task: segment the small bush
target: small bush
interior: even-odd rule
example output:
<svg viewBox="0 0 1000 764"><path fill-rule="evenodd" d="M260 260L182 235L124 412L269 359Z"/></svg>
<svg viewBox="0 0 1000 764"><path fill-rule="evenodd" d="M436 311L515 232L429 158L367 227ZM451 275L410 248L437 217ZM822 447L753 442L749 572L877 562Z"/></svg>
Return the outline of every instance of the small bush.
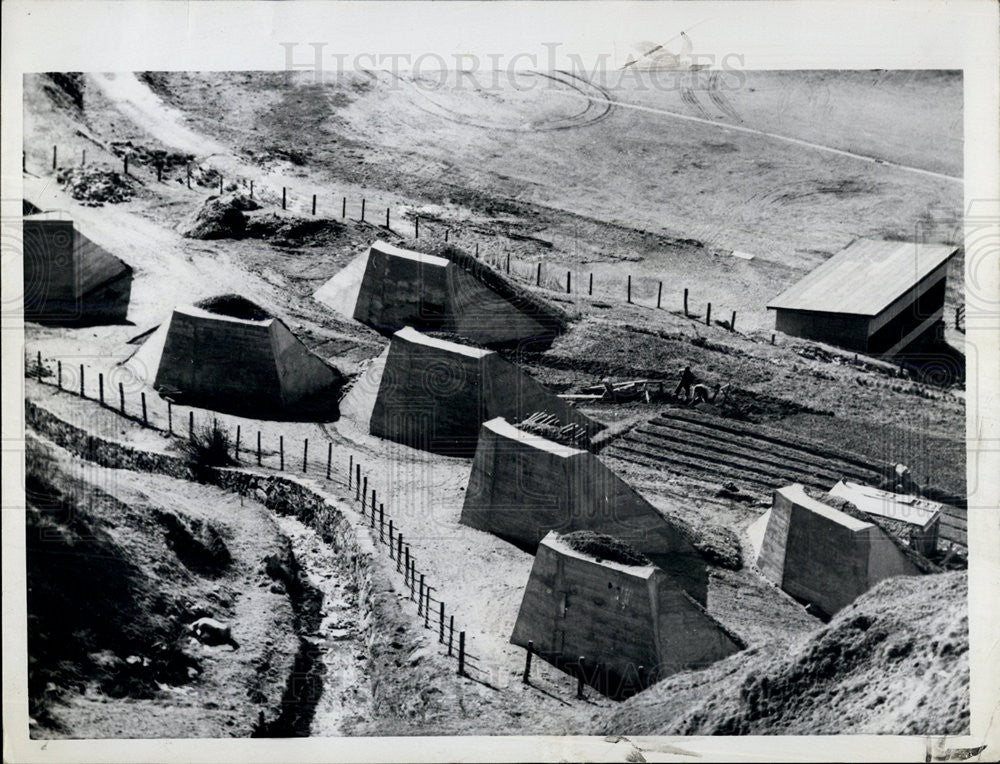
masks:
<svg viewBox="0 0 1000 764"><path fill-rule="evenodd" d="M180 442L179 447L188 464L195 476L201 478L210 468L230 466L236 463L230 456L230 437L228 432L222 428L216 423L210 426L204 426L194 431L191 437Z"/></svg>

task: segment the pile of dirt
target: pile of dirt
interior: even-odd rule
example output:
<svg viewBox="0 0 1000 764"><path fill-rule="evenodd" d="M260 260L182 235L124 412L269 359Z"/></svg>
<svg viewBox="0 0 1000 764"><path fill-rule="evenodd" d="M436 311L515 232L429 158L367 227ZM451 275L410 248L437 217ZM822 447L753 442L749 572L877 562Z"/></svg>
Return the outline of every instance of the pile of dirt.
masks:
<svg viewBox="0 0 1000 764"><path fill-rule="evenodd" d="M261 306L239 295L230 293L203 299L195 303L195 307L216 314L239 319L261 321L273 316Z"/></svg>
<svg viewBox="0 0 1000 764"><path fill-rule="evenodd" d="M623 541L609 535L585 530L581 530L561 535L560 539L574 550L594 557L599 561L606 560L630 566L647 566L652 564L648 558Z"/></svg>
<svg viewBox="0 0 1000 764"><path fill-rule="evenodd" d="M244 237L247 227L247 219L243 212L258 209L259 205L253 200L241 194L223 196L213 196L208 198L202 206L182 228L182 235L187 238L202 239L236 239Z"/></svg>
<svg viewBox="0 0 1000 764"><path fill-rule="evenodd" d="M135 194L135 181L128 177L106 167L96 166L86 167L61 167L57 173L57 181L66 188L72 197L87 206L102 206L105 202L114 204L129 201Z"/></svg>
<svg viewBox="0 0 1000 764"><path fill-rule="evenodd" d="M195 158L194 154L152 148L146 145L136 144L131 140L124 141L112 141L109 145L110 151L116 156L123 158L128 157L130 162L138 165L162 168L164 172L169 172L178 168L186 168Z"/></svg>
<svg viewBox="0 0 1000 764"><path fill-rule="evenodd" d="M280 247L309 247L326 246L341 243L347 229L345 224L337 220L325 218L306 218L294 216L283 216L273 213L249 217L247 221L245 237L266 240L272 245Z"/></svg>
<svg viewBox="0 0 1000 764"><path fill-rule="evenodd" d="M796 644L768 643L720 662L704 670L678 674L659 683L605 715L594 718L598 729L606 734L651 735L832 734L966 735L969 725L969 688L967 576L957 572L933 576L888 578L835 616L830 623Z"/></svg>

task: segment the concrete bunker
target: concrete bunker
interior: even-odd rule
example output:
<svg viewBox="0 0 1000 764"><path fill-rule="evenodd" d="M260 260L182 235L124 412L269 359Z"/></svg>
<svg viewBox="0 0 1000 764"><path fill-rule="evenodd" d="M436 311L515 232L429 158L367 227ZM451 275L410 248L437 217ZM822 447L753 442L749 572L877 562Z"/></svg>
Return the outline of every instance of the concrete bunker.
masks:
<svg viewBox="0 0 1000 764"><path fill-rule="evenodd" d="M853 517L809 496L799 483L775 490L772 507L747 531L758 553L757 564L762 574L792 596L813 606L824 616L831 616L883 579L900 575L919 575L924 571L877 525Z"/></svg>
<svg viewBox="0 0 1000 764"><path fill-rule="evenodd" d="M96 244L77 230L72 220L60 219L59 213L41 212L23 218L24 308L25 319L47 324L90 325L124 323L127 317L133 277L132 267Z"/></svg>
<svg viewBox="0 0 1000 764"><path fill-rule="evenodd" d="M952 245L937 245L909 242L858 239L815 269L774 299L767 307L776 311L776 329L791 335L823 342L868 354L894 356L931 337L940 329L943 313L948 262L958 248Z"/></svg>
<svg viewBox="0 0 1000 764"><path fill-rule="evenodd" d="M268 418L283 418L293 415L330 417L336 410L337 392L344 382L340 372L309 351L280 320L249 301L234 295L224 295L192 305L177 306L167 320L147 336L145 343L124 363L136 374L165 396L178 402L226 411L251 413Z"/></svg>
<svg viewBox="0 0 1000 764"><path fill-rule="evenodd" d="M460 521L468 526L489 532L534 553L542 539L553 530L562 533L583 530L610 535L634 547L667 573L698 602L704 604L707 598L707 564L681 527L671 521L607 467L593 454L518 429L501 417L482 424Z"/></svg>
<svg viewBox="0 0 1000 764"><path fill-rule="evenodd" d="M559 313L481 262L453 247L442 250L444 255L425 254L376 240L367 252L355 259L314 293L318 301L388 336L408 325L424 331L439 331L457 334L483 345L500 345L524 342L549 342L564 329L564 322Z"/></svg>
<svg viewBox="0 0 1000 764"><path fill-rule="evenodd" d="M639 556L614 554L614 550L623 546L610 537L592 534L550 532L540 541L510 642L528 649L530 641L533 653L559 667L579 676L603 693L616 697L625 697L665 677L686 669L701 669L744 648L739 639L730 634L662 570ZM586 545L578 543L580 536L591 536ZM610 545L612 552L600 549Z"/></svg>
<svg viewBox="0 0 1000 764"><path fill-rule="evenodd" d="M394 334L384 358L374 368L378 370L356 384L344 402L343 411L368 427L370 434L421 449L454 456L471 456L475 451L481 423L498 416L519 420L536 412L551 414L564 424L578 424L590 437L602 428L493 351L455 343L422 334L409 326Z"/></svg>

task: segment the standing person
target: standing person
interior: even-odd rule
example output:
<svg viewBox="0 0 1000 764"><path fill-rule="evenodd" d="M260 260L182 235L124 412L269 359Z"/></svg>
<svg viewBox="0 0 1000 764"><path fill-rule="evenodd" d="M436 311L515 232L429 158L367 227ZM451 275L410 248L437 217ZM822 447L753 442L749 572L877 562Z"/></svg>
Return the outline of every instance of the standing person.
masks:
<svg viewBox="0 0 1000 764"><path fill-rule="evenodd" d="M676 399L683 389L684 394L684 400L689 401L691 397L691 385L695 382L695 378L689 366L685 366L682 372L679 384L677 386L673 394Z"/></svg>

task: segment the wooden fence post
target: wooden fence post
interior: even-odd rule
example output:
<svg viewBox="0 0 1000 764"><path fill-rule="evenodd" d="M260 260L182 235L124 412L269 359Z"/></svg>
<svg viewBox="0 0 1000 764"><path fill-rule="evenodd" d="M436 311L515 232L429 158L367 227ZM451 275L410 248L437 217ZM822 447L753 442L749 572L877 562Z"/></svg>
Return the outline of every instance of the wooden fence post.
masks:
<svg viewBox="0 0 1000 764"><path fill-rule="evenodd" d="M524 684L530 684L530 673L533 649L533 641L529 639L526 654L525 666L522 679Z"/></svg>
<svg viewBox="0 0 1000 764"><path fill-rule="evenodd" d="M775 341L776 337L775 333L772 333L771 336L771 345L775 345Z"/></svg>
<svg viewBox="0 0 1000 764"><path fill-rule="evenodd" d="M286 187L282 187L282 208L283 210L287 209L287 191Z"/></svg>
<svg viewBox="0 0 1000 764"><path fill-rule="evenodd" d="M632 283L631 274L629 274L627 278L627 302L631 304L631 291L632 291L631 287Z"/></svg>
<svg viewBox="0 0 1000 764"><path fill-rule="evenodd" d="M371 501L370 505L371 513L371 522L370 527L373 528L375 527L375 512L377 504L376 497L376 489L373 488L371 492Z"/></svg>
<svg viewBox="0 0 1000 764"><path fill-rule="evenodd" d="M449 239L450 228L446 228L445 231L445 235L444 239L445 243L447 243Z"/></svg>
<svg viewBox="0 0 1000 764"><path fill-rule="evenodd" d="M688 317L689 313L688 306L688 300L689 292L688 288L684 288L683 305L684 316Z"/></svg>
<svg viewBox="0 0 1000 764"><path fill-rule="evenodd" d="M280 463L279 470L283 472L284 466L284 448L283 444L284 442L283 435L279 435L279 441Z"/></svg>
<svg viewBox="0 0 1000 764"><path fill-rule="evenodd" d="M329 480L331 476L332 460L332 445L333 447L332 441L328 443L328 450L326 472L326 479Z"/></svg>
<svg viewBox="0 0 1000 764"><path fill-rule="evenodd" d="M119 383L120 410L122 415L125 416L125 397L124 393L123 384Z"/></svg>
<svg viewBox="0 0 1000 764"><path fill-rule="evenodd" d="M566 290L567 294L571 294L571 271L567 270L566 286Z"/></svg>
<svg viewBox="0 0 1000 764"><path fill-rule="evenodd" d="M354 467L354 458L352 453L349 457L348 480L348 487L349 491L352 486Z"/></svg>
<svg viewBox="0 0 1000 764"><path fill-rule="evenodd" d="M394 521L390 518L389 525L388 545L389 549L390 559L395 559L394 550ZM397 564L397 572L398 570L398 562Z"/></svg>
<svg viewBox="0 0 1000 764"><path fill-rule="evenodd" d="M711 326L711 302L707 303L706 316L706 326Z"/></svg>
<svg viewBox="0 0 1000 764"><path fill-rule="evenodd" d="M188 424L189 422L189 439L194 440L194 416L193 411L189 411Z"/></svg>
<svg viewBox="0 0 1000 764"><path fill-rule="evenodd" d="M62 389L62 364L61 360L57 360L57 385L58 389Z"/></svg>
<svg viewBox="0 0 1000 764"><path fill-rule="evenodd" d="M186 166L186 184L188 189L192 188L191 187L191 166L189 161Z"/></svg>
<svg viewBox="0 0 1000 764"><path fill-rule="evenodd" d="M390 227L390 209L388 206L386 209L385 224L385 226L387 230L391 230Z"/></svg>
<svg viewBox="0 0 1000 764"><path fill-rule="evenodd" d="M730 328L730 332L735 332L735 327L736 311L734 310L731 315Z"/></svg>
<svg viewBox="0 0 1000 764"><path fill-rule="evenodd" d="M308 438L304 439L303 462L302 470L304 474L307 473L308 459Z"/></svg>
<svg viewBox="0 0 1000 764"><path fill-rule="evenodd" d="M253 199L254 193L254 181L250 179L249 194L250 198Z"/></svg>
<svg viewBox="0 0 1000 764"><path fill-rule="evenodd" d="M167 403L168 425L168 435L173 435L172 426L172 403L168 398Z"/></svg>
<svg viewBox="0 0 1000 764"><path fill-rule="evenodd" d="M415 239L419 239L419 216L414 217L415 233Z"/></svg>
<svg viewBox="0 0 1000 764"><path fill-rule="evenodd" d="M511 264L511 260L510 255L508 252L506 255L506 273L509 274L510 272Z"/></svg>
<svg viewBox="0 0 1000 764"><path fill-rule="evenodd" d="M346 218L346 196L342 198L342 218Z"/></svg>
<svg viewBox="0 0 1000 764"><path fill-rule="evenodd" d="M85 166L86 164L86 150L85 147L82 151L81 163L81 167Z"/></svg>
<svg viewBox="0 0 1000 764"><path fill-rule="evenodd" d="M431 588L428 584L425 589L425 596L426 598L424 606L424 625L425 629L430 629L429 614L431 606ZM424 574L421 574L421 581L423 584Z"/></svg>
<svg viewBox="0 0 1000 764"><path fill-rule="evenodd" d="M355 500L358 500L360 497L361 475L361 468L360 463L355 463Z"/></svg>
<svg viewBox="0 0 1000 764"><path fill-rule="evenodd" d="M42 363L41 352L37 350L36 355L36 368L38 380L41 383L43 376L43 368Z"/></svg>
<svg viewBox="0 0 1000 764"><path fill-rule="evenodd" d="M219 193L220 195L224 193L224 178L220 173L219 184Z"/></svg>
<svg viewBox="0 0 1000 764"><path fill-rule="evenodd" d="M99 401L100 405L104 406L104 386L103 373L99 373Z"/></svg>
<svg viewBox="0 0 1000 764"><path fill-rule="evenodd" d="M540 286L542 265L540 261L537 265L536 282L536 286Z"/></svg>
<svg viewBox="0 0 1000 764"><path fill-rule="evenodd" d="M52 168L54 172L57 168L57 146L53 144L52 161Z"/></svg>
<svg viewBox="0 0 1000 764"><path fill-rule="evenodd" d="M424 594L425 574L421 573L419 583L419 591L417 603L418 605L418 617L423 615Z"/></svg>
<svg viewBox="0 0 1000 764"><path fill-rule="evenodd" d="M157 182L162 182L162 163L158 163L157 166Z"/></svg>
<svg viewBox="0 0 1000 764"><path fill-rule="evenodd" d="M140 394L142 411L142 418L144 426L148 427L147 407L146 402L146 396L143 390Z"/></svg>
<svg viewBox="0 0 1000 764"><path fill-rule="evenodd" d="M396 571L400 573L402 562L403 540L403 535L400 531L397 536L396 557ZM390 521L390 528L393 522Z"/></svg>
<svg viewBox="0 0 1000 764"><path fill-rule="evenodd" d="M366 474L363 479L363 487L360 496L362 513L364 513L366 504L367 497L368 477Z"/></svg>
<svg viewBox="0 0 1000 764"><path fill-rule="evenodd" d="M128 177L129 174L129 161L128 155L125 155L123 159L123 174Z"/></svg>
<svg viewBox="0 0 1000 764"><path fill-rule="evenodd" d="M380 503L379 506L379 536L380 542L384 543L384 504Z"/></svg>
<svg viewBox="0 0 1000 764"><path fill-rule="evenodd" d="M362 197L361 216L361 221L363 222L365 221L366 203L366 199Z"/></svg>
<svg viewBox="0 0 1000 764"><path fill-rule="evenodd" d="M256 454L257 458L257 464L259 467L262 463L261 433L259 429L257 432Z"/></svg>
<svg viewBox="0 0 1000 764"><path fill-rule="evenodd" d="M410 580L410 549L407 544L404 548L405 559L404 557L404 585L408 586L412 590L412 583ZM402 538L402 533L399 537ZM411 598L412 600L412 593Z"/></svg>
<svg viewBox="0 0 1000 764"><path fill-rule="evenodd" d="M439 604L439 643L444 643L444 633L445 611L445 604L442 600Z"/></svg>
<svg viewBox="0 0 1000 764"><path fill-rule="evenodd" d="M240 459L241 431L241 425L237 425L235 444L234 451L234 458L237 463Z"/></svg>
<svg viewBox="0 0 1000 764"><path fill-rule="evenodd" d="M465 632L461 631L459 635L458 675L461 676L465 676L464 663L465 665Z"/></svg>
<svg viewBox="0 0 1000 764"><path fill-rule="evenodd" d="M661 280L658 287L657 304L657 309L661 309L661 303L663 284Z"/></svg>
<svg viewBox="0 0 1000 764"><path fill-rule="evenodd" d="M448 656L451 657L453 649L454 627L454 615L449 615L449 627L448 650Z"/></svg>
<svg viewBox="0 0 1000 764"><path fill-rule="evenodd" d="M312 203L311 212L314 217L316 214L316 210L317 196L318 195L314 194L312 196Z"/></svg>

